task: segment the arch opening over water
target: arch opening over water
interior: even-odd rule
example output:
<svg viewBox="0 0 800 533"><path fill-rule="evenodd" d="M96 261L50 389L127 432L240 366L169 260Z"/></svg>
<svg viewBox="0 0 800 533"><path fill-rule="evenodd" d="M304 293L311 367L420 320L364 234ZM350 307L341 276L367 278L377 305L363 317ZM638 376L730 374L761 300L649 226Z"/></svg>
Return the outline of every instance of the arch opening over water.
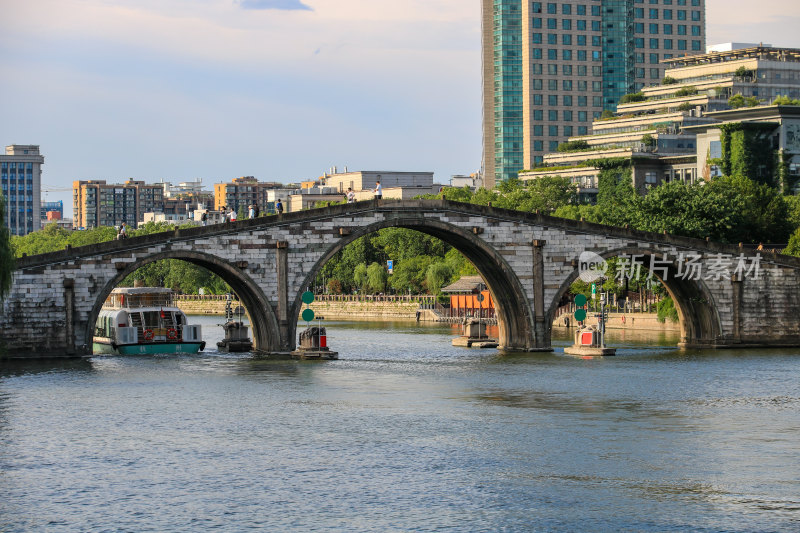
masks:
<svg viewBox="0 0 800 533"><path fill-rule="evenodd" d="M712 346L720 338L722 329L716 304L710 292L702 280L687 279L680 276L678 265L673 262L666 264L658 264L663 268L651 270L652 277L660 282L674 302L680 327L680 347L697 347ZM570 287L579 277L580 271L576 268L561 285L551 302L547 314L548 342L552 329L552 325L559 307L565 296L570 294ZM639 248L621 248L597 253L605 260L622 256L642 258L642 271L647 272L651 256L659 253Z"/></svg>
<svg viewBox="0 0 800 533"><path fill-rule="evenodd" d="M204 268L216 275L228 284L240 299L240 303L246 310L251 322L254 350L268 352L280 351L280 334L276 317L273 310L260 287L246 274L240 269L224 260L209 254L192 251L168 251L155 254L129 264L101 289L98 293L88 321L85 336L87 346L91 346L94 329L101 309L111 291L130 275L145 266L162 260L171 259L181 260Z"/></svg>
<svg viewBox="0 0 800 533"><path fill-rule="evenodd" d="M358 239L369 235L386 228L401 228L413 230L437 238L456 249L472 263L486 283L495 303L495 311L498 323L499 341L500 347L509 349L526 351L535 349L536 343L534 336L533 319L530 315L530 303L519 279L503 257L487 243L474 234L460 227L437 220L410 217L402 219L388 219L369 225L331 245L307 274L303 281L300 292L295 295L291 308L293 320L290 338L296 339L298 322L297 318L303 305L301 299L302 291L314 286L314 281L325 265L330 260L340 251Z"/></svg>

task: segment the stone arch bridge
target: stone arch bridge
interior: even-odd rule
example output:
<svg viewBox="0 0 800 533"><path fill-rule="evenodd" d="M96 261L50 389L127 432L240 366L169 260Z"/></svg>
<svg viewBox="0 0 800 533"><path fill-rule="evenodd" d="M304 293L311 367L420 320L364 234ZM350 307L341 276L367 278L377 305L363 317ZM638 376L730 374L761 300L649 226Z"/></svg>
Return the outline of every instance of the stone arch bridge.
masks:
<svg viewBox="0 0 800 533"><path fill-rule="evenodd" d="M800 346L800 259L745 251L737 247L681 237L642 232L483 206L436 200L404 201L377 200L155 234L18 259L10 293L4 301L0 318L0 348L7 357L89 355L94 325L103 302L114 287L141 266L160 259L177 258L206 267L230 284L250 314L256 350L267 352L288 352L295 347L301 293L309 287L327 260L357 238L387 227L410 228L439 238L461 251L477 268L488 284L496 305L502 348L518 351L550 350L550 327L560 301L578 275L578 257L586 250L605 258L628 254L646 261L657 258L655 271L675 300L681 324L683 347ZM693 279L685 275L688 266L723 264L746 261L750 272L717 269L712 277Z"/></svg>

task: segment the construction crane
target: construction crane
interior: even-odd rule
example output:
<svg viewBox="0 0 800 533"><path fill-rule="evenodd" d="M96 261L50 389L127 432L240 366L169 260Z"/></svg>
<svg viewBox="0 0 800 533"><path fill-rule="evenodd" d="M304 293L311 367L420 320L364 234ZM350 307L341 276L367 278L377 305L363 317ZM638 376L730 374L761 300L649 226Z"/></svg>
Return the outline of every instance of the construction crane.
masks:
<svg viewBox="0 0 800 533"><path fill-rule="evenodd" d="M44 195L44 200L45 202L47 198L47 194L51 192L55 193L58 192L70 192L73 190L72 187L43 187L41 190Z"/></svg>

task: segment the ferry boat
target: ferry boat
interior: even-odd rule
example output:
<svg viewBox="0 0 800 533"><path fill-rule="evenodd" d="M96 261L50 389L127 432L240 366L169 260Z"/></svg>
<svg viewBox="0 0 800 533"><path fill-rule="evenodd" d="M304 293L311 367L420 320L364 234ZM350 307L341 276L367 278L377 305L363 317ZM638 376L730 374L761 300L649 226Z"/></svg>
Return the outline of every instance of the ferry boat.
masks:
<svg viewBox="0 0 800 533"><path fill-rule="evenodd" d="M134 288L115 288L105 302L98 317L93 338L93 353L100 354L132 355L137 354L185 353L196 353L205 348L205 342L201 340L201 325L188 325L186 316L175 304L174 292L170 288L136 287Z"/></svg>

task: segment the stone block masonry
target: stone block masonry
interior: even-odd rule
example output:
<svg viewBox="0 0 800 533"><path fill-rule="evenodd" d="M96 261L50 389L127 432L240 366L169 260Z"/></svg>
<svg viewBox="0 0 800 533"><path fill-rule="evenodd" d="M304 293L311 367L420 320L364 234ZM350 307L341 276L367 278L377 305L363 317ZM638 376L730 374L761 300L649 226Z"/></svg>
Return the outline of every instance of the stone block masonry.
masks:
<svg viewBox="0 0 800 533"><path fill-rule="evenodd" d="M522 351L549 350L551 325L560 302L577 276L577 257L588 249L606 258L622 254L658 255L691 252L708 261L713 256L735 259L745 252L736 247L674 236L642 232L483 206L436 200L404 201L381 200L334 206L262 218L161 233L23 258L18 262L10 292L0 313L0 341L6 357L89 355L94 326L104 299L121 280L142 266L163 259L182 259L209 269L230 284L251 317L255 349L265 352L288 352L295 348L297 318L302 308L300 295L310 287L327 260L356 239L386 227L403 227L433 235L457 248L476 266L492 292L495 303L501 348ZM800 259L762 253L760 278L681 280L676 275L681 265L669 264L664 281L680 312L682 344L686 346L707 347L740 346L800 346Z"/></svg>

